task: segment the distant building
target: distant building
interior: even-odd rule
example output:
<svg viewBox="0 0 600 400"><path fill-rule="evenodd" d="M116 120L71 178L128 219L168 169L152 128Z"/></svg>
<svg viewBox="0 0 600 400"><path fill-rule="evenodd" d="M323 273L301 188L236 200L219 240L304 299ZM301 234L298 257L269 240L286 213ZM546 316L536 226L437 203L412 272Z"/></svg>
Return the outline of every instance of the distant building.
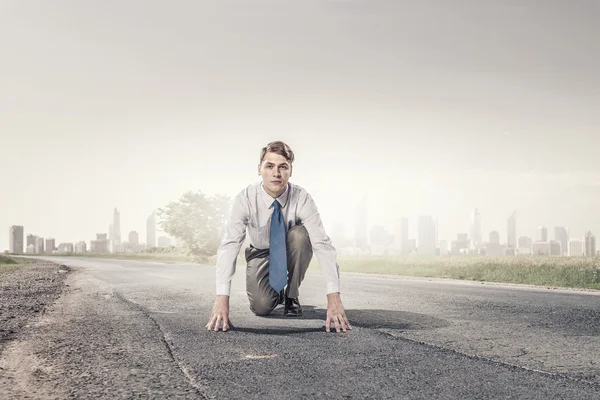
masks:
<svg viewBox="0 0 600 400"><path fill-rule="evenodd" d="M549 241L550 245L550 255L559 256L563 255L562 254L562 246L560 241L556 240L551 240Z"/></svg>
<svg viewBox="0 0 600 400"><path fill-rule="evenodd" d="M498 231L491 231L489 234L489 242L492 244L500 245L500 235Z"/></svg>
<svg viewBox="0 0 600 400"><path fill-rule="evenodd" d="M455 255L468 253L471 246L471 242L469 238L467 233L457 233L457 239L452 241L450 245L450 252Z"/></svg>
<svg viewBox="0 0 600 400"><path fill-rule="evenodd" d="M147 222L146 229L147 235L146 244L148 249L155 247L156 247L157 243L156 238L156 216L154 210L151 215L147 218Z"/></svg>
<svg viewBox="0 0 600 400"><path fill-rule="evenodd" d="M476 207L471 216L471 229L470 234L472 241L473 247L479 247L483 242L482 238L481 225L481 215Z"/></svg>
<svg viewBox="0 0 600 400"><path fill-rule="evenodd" d="M56 249L55 243L55 239L53 238L46 238L46 245L45 252L50 254L51 253Z"/></svg>
<svg viewBox="0 0 600 400"><path fill-rule="evenodd" d="M28 234L27 237L26 246L33 245L35 248L35 240L37 236L32 234Z"/></svg>
<svg viewBox="0 0 600 400"><path fill-rule="evenodd" d="M36 236L34 245L35 249L35 254L43 254L44 252L44 238L40 237L37 237Z"/></svg>
<svg viewBox="0 0 600 400"><path fill-rule="evenodd" d="M584 248L583 243L581 240L577 239L570 239L568 243L568 255L571 256L580 256L578 257L584 256Z"/></svg>
<svg viewBox="0 0 600 400"><path fill-rule="evenodd" d="M120 217L120 213L117 208L114 208L113 213L113 221L111 225L111 229L109 232L109 238L111 241L113 245L119 245L121 242L121 236Z"/></svg>
<svg viewBox="0 0 600 400"><path fill-rule="evenodd" d="M513 249L517 247L517 243L516 222L516 211L512 211L514 212L509 216L507 223L507 246L508 248Z"/></svg>
<svg viewBox="0 0 600 400"><path fill-rule="evenodd" d="M109 239L107 238L107 234L97 234L96 236L96 240L91 240L90 243L91 252L94 253L98 253L102 254L105 253L109 253Z"/></svg>
<svg viewBox="0 0 600 400"><path fill-rule="evenodd" d="M418 220L418 235L417 250L418 254L427 255L435 255L437 247L436 238L437 236L435 226L436 226L434 218L430 215L421 215Z"/></svg>
<svg viewBox="0 0 600 400"><path fill-rule="evenodd" d="M554 240L559 241L561 245L561 249L562 255L566 254L568 251L569 234L566 228L562 226L558 226L554 227Z"/></svg>
<svg viewBox="0 0 600 400"><path fill-rule="evenodd" d="M16 226L14 225L9 227L9 253L16 254L24 254L24 230L23 226Z"/></svg>
<svg viewBox="0 0 600 400"><path fill-rule="evenodd" d="M545 242L537 241L532 243L532 254L537 255L550 255L551 251L550 244L550 242Z"/></svg>
<svg viewBox="0 0 600 400"><path fill-rule="evenodd" d="M518 240L518 248L523 249L527 249L531 250L533 241L531 237L524 236L520 236Z"/></svg>
<svg viewBox="0 0 600 400"><path fill-rule="evenodd" d="M35 246L32 244L31 244L26 247L26 253L29 254L35 254Z"/></svg>
<svg viewBox="0 0 600 400"><path fill-rule="evenodd" d="M596 256L596 244L595 237L590 230L585 235L585 255L589 257L593 257Z"/></svg>
<svg viewBox="0 0 600 400"><path fill-rule="evenodd" d="M536 241L541 242L548 242L548 235L547 228L543 226L539 226L536 231L537 235L536 237Z"/></svg>
<svg viewBox="0 0 600 400"><path fill-rule="evenodd" d="M447 240L440 240L439 243L439 255L444 256L446 256L449 252L449 245Z"/></svg>
<svg viewBox="0 0 600 400"><path fill-rule="evenodd" d="M373 226L370 231L370 253L374 255L382 255L387 253L387 247L391 242L391 236L383 226Z"/></svg>
<svg viewBox="0 0 600 400"><path fill-rule="evenodd" d="M134 231L130 231L132 232L129 232L128 239L130 244L137 245L139 244L139 236L138 232Z"/></svg>
<svg viewBox="0 0 600 400"><path fill-rule="evenodd" d="M61 254L69 253L73 253L74 248L72 243L60 243L57 250L58 253L63 253Z"/></svg>
<svg viewBox="0 0 600 400"><path fill-rule="evenodd" d="M158 242L157 247L162 248L167 248L171 246L171 239L165 236L161 236L159 237L158 238Z"/></svg>
<svg viewBox="0 0 600 400"><path fill-rule="evenodd" d="M76 243L74 247L74 252L79 254L86 253L87 251L87 245L85 241L80 241Z"/></svg>

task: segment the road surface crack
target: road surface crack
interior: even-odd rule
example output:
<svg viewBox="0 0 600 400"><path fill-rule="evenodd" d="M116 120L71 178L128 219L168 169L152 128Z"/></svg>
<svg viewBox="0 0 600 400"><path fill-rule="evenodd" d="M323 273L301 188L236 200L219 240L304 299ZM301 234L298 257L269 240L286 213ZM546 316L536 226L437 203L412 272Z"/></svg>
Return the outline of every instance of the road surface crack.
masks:
<svg viewBox="0 0 600 400"><path fill-rule="evenodd" d="M147 318L152 321L160 333L162 342L165 346L169 356L190 384L203 399L215 399L216 397L207 393L208 388L202 384L192 375L184 364L176 358L173 347L169 340L169 334L162 329L161 325L156 320L143 306L128 299L121 294L122 293L114 292L115 296L126 304L128 304L143 314Z"/></svg>
<svg viewBox="0 0 600 400"><path fill-rule="evenodd" d="M373 331L385 336L390 337L396 340L401 340L414 343L432 348L450 352L472 359L491 363L517 369L525 370L531 372L549 376L556 378L562 378L570 381L589 385L595 388L600 388L600 383L583 379L577 378L562 374L530 368L520 365L510 363L474 354L470 354L449 348L411 338L400 336L388 331L378 329L374 329ZM522 353L514 357L519 357L528 353L521 348Z"/></svg>

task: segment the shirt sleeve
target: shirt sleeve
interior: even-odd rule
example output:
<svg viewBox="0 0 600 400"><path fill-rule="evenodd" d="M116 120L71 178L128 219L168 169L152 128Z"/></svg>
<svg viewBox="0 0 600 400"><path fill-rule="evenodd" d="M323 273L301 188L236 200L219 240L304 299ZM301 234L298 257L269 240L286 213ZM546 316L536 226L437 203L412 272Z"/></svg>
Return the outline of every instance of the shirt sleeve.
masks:
<svg viewBox="0 0 600 400"><path fill-rule="evenodd" d="M216 295L230 295L232 279L235 273L237 259L241 246L245 239L246 235L246 230L249 219L249 204L245 195L244 190L235 197L229 218L217 253L216 272Z"/></svg>
<svg viewBox="0 0 600 400"><path fill-rule="evenodd" d="M339 266L336 261L337 255L334 247L323 226L321 218L316 205L310 194L307 194L305 201L301 205L298 212L299 222L304 225L308 232L313 251L317 258L326 282L326 290L327 294L338 292L340 291L339 272Z"/></svg>

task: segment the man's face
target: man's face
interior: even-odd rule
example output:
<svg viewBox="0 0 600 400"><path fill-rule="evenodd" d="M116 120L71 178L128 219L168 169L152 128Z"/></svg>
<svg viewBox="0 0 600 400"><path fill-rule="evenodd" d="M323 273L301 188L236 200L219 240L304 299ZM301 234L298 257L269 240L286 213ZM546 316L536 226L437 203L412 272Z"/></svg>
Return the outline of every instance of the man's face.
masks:
<svg viewBox="0 0 600 400"><path fill-rule="evenodd" d="M288 181L292 174L292 168L289 162L282 156L275 153L267 152L262 162L258 167L258 173L262 178L264 187L268 194L275 198L279 196L286 188Z"/></svg>

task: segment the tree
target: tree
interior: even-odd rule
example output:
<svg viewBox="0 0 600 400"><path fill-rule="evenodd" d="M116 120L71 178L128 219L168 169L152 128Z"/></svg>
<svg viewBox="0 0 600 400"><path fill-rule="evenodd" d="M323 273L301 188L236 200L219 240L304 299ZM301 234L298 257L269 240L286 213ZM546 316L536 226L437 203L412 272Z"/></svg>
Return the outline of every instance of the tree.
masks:
<svg viewBox="0 0 600 400"><path fill-rule="evenodd" d="M157 214L160 219L159 223L163 231L181 241L188 254L199 257L208 257L216 255L227 220L231 205L230 196L218 194L210 197L200 191L196 192L189 191L183 194L178 201L170 202L166 207L158 209Z"/></svg>

